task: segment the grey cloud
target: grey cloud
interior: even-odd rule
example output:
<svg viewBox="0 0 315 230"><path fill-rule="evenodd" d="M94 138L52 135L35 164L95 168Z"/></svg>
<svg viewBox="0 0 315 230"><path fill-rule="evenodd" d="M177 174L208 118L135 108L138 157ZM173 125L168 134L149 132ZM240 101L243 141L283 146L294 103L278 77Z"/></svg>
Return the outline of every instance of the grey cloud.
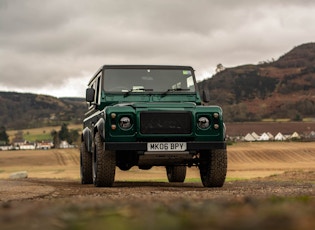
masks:
<svg viewBox="0 0 315 230"><path fill-rule="evenodd" d="M75 79L93 73L103 63L116 64L132 63L139 64L182 64L194 66L198 73L205 71L211 72L218 62L228 66L249 63L255 63L266 59L277 58L285 52L299 44L312 41L314 34L312 27L315 17L313 13L315 2L310 0L299 1L289 0L275 1L271 0L261 1L246 0L232 1L199 0L191 2L179 0L137 0L133 1L123 0L66 1L62 0L47 1L37 0L1 0L0 5L0 85L10 88L35 90L39 87L60 87L66 83L68 79Z"/></svg>

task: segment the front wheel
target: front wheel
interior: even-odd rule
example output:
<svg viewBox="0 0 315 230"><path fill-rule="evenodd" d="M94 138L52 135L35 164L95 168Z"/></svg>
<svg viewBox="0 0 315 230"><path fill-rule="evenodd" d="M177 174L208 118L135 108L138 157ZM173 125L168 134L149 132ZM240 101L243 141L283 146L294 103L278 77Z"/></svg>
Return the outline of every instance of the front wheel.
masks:
<svg viewBox="0 0 315 230"><path fill-rule="evenodd" d="M166 166L166 170L167 176L169 182L184 182L186 175L186 166Z"/></svg>
<svg viewBox="0 0 315 230"><path fill-rule="evenodd" d="M84 141L81 142L80 153L80 169L81 183L84 184L92 184L93 182L92 163L92 154L88 152Z"/></svg>
<svg viewBox="0 0 315 230"><path fill-rule="evenodd" d="M201 152L199 161L200 159L199 167L201 179L204 186L205 187L222 187L225 181L227 170L227 153L226 149L216 149L209 152Z"/></svg>
<svg viewBox="0 0 315 230"><path fill-rule="evenodd" d="M98 187L110 187L113 185L115 176L116 158L115 153L116 152L112 151L105 150L105 144L102 140L100 134L97 132L95 135L95 144L93 158L93 181L95 186Z"/></svg>

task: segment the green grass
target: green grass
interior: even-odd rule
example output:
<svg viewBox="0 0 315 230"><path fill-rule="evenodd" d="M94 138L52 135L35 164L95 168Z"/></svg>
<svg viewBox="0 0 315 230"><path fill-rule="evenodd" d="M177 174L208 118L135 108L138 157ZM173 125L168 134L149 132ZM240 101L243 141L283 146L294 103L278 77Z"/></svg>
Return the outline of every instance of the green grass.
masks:
<svg viewBox="0 0 315 230"><path fill-rule="evenodd" d="M279 118L275 119L271 118L264 118L266 119L262 119L261 122L291 122L291 119L289 118ZM302 121L305 122L314 122L315 118L309 117L307 118L303 118Z"/></svg>
<svg viewBox="0 0 315 230"><path fill-rule="evenodd" d="M269 197L268 200L271 203L275 204L286 203L290 202L307 203L312 201L312 198L310 196L306 196L307 195L303 196L291 197L273 196Z"/></svg>
<svg viewBox="0 0 315 230"><path fill-rule="evenodd" d="M311 118L303 118L302 121L305 122L314 122L315 120L314 116L313 118L309 117Z"/></svg>
<svg viewBox="0 0 315 230"><path fill-rule="evenodd" d="M52 135L51 137L50 133L35 134L25 133L24 135L23 133L23 138L27 141L29 142L42 141L52 140Z"/></svg>
<svg viewBox="0 0 315 230"><path fill-rule="evenodd" d="M289 118L279 118L275 119L271 118L267 118L260 120L263 122L289 122L292 120Z"/></svg>

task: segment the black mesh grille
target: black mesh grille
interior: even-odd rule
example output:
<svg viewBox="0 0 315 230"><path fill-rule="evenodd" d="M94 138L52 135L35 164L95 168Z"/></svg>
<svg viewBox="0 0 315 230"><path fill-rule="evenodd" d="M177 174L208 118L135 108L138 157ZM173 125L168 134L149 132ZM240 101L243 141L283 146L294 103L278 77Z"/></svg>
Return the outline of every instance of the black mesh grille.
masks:
<svg viewBox="0 0 315 230"><path fill-rule="evenodd" d="M192 120L192 116L191 112L187 111L181 112L174 111L170 112L150 111L145 111L140 114L141 125L140 129L142 134L190 134L192 130L192 125L191 127Z"/></svg>

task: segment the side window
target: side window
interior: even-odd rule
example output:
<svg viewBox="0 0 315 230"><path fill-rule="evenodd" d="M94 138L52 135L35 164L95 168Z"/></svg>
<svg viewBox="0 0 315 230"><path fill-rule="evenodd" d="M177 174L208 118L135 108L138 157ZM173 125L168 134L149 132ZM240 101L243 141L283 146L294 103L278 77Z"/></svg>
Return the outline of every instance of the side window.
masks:
<svg viewBox="0 0 315 230"><path fill-rule="evenodd" d="M96 79L95 84L95 100L96 104L99 104L100 103L101 91L101 75L100 73Z"/></svg>
<svg viewBox="0 0 315 230"><path fill-rule="evenodd" d="M194 91L194 84L193 77L191 76L187 78L187 88L191 89L190 90L190 91Z"/></svg>

